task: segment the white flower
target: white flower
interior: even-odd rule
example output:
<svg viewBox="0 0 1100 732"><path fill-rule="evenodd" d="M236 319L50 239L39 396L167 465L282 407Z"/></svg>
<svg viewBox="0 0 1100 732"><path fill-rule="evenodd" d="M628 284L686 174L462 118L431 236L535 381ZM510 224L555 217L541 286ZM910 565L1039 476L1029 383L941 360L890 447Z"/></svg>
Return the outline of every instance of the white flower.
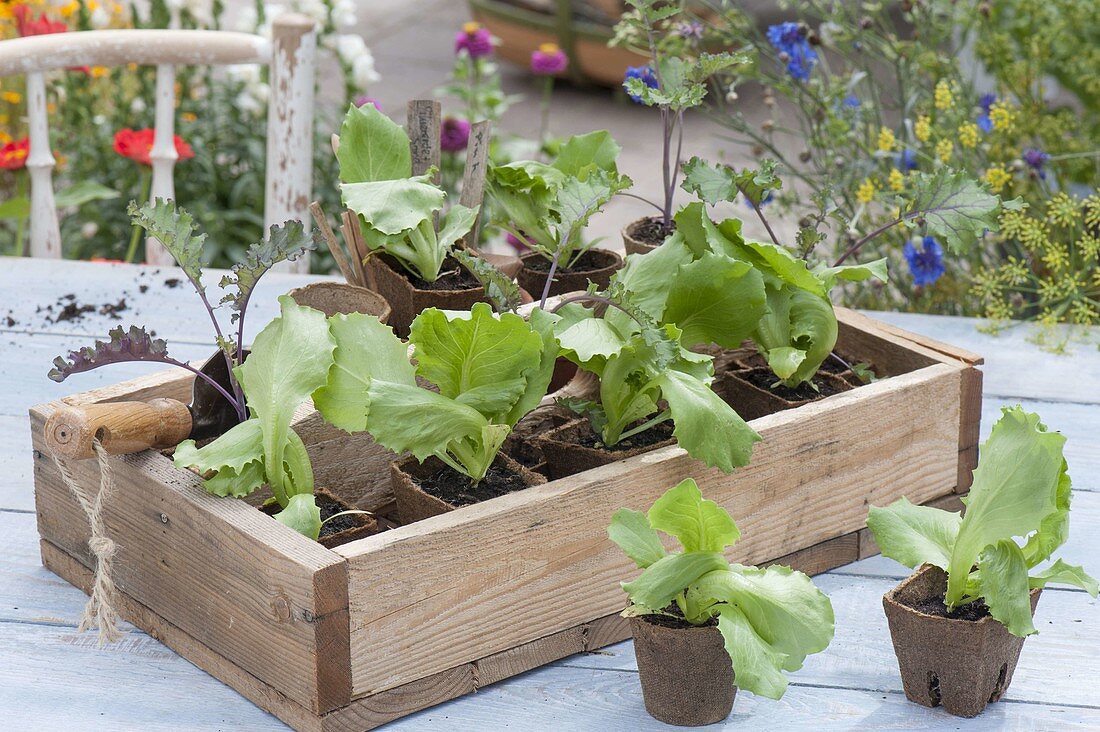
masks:
<svg viewBox="0 0 1100 732"><path fill-rule="evenodd" d="M236 102L236 107L246 114L259 115L264 111L265 105L263 101L257 98L258 97L251 90L241 92L237 97Z"/></svg>
<svg viewBox="0 0 1100 732"><path fill-rule="evenodd" d="M144 100L139 97L135 97L132 101L130 105L130 109L132 113L139 114L146 110L147 106Z"/></svg>
<svg viewBox="0 0 1100 732"><path fill-rule="evenodd" d="M357 34L344 34L335 37L335 49L340 59L345 63L351 65L362 55L366 55L370 56L370 52L367 47L365 42L361 36ZM370 65L373 70L373 57Z"/></svg>
<svg viewBox="0 0 1100 732"><path fill-rule="evenodd" d="M107 119L105 115L101 114L98 114L93 117L93 123L98 126L102 127L107 123Z"/></svg>
<svg viewBox="0 0 1100 732"><path fill-rule="evenodd" d="M354 0L336 0L332 9L332 21L337 30L341 31L345 31L356 25L357 19L356 6Z"/></svg>
<svg viewBox="0 0 1100 732"><path fill-rule="evenodd" d="M378 82L381 77L375 70L374 59L368 49L367 51L355 59L352 70L354 82L358 88L364 90L374 83Z"/></svg>
<svg viewBox="0 0 1100 732"><path fill-rule="evenodd" d="M241 6L238 12L234 25L236 30L240 32L253 33L256 31L258 20L257 14L253 4L249 3Z"/></svg>
<svg viewBox="0 0 1100 732"><path fill-rule="evenodd" d="M328 8L326 4L323 0L298 0L292 4L292 9L309 17L316 21L322 27L328 18Z"/></svg>
<svg viewBox="0 0 1100 732"><path fill-rule="evenodd" d="M111 23L111 18L108 12L101 6L97 6L91 13L89 17L89 21L92 27L98 29L106 28Z"/></svg>
<svg viewBox="0 0 1100 732"><path fill-rule="evenodd" d="M183 4L189 11L201 27L209 27L213 25L212 0L184 0Z"/></svg>
<svg viewBox="0 0 1100 732"><path fill-rule="evenodd" d="M838 24L831 21L827 21L820 24L818 34L823 44L827 46L833 45L836 35L844 29Z"/></svg>
<svg viewBox="0 0 1100 732"><path fill-rule="evenodd" d="M257 64L238 64L225 67L227 75L231 80L239 82L247 86L252 86L261 82L261 66Z"/></svg>
<svg viewBox="0 0 1100 732"><path fill-rule="evenodd" d="M83 224L80 230L82 236L86 239L91 239L98 233L99 227L95 222L90 221Z"/></svg>

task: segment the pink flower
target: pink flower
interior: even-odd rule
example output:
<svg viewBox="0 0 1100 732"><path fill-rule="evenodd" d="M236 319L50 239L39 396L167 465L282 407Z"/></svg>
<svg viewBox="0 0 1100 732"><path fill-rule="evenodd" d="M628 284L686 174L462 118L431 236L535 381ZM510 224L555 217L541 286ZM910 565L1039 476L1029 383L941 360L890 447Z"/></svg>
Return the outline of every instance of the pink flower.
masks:
<svg viewBox="0 0 1100 732"><path fill-rule="evenodd" d="M377 111L382 111L381 106L378 100L372 97L363 95L356 98L354 102L356 107L362 107L368 104L372 105Z"/></svg>
<svg viewBox="0 0 1100 732"><path fill-rule="evenodd" d="M475 59L490 56L493 52L493 40L490 32L479 23L475 22L468 22L463 25L463 29L455 37L455 53L466 52L470 57Z"/></svg>
<svg viewBox="0 0 1100 732"><path fill-rule="evenodd" d="M538 49L532 52L530 68L534 74L545 76L555 76L564 72L568 66L569 60L566 54L556 43L545 43L540 45Z"/></svg>
<svg viewBox="0 0 1100 732"><path fill-rule="evenodd" d="M459 152L467 147L470 130L470 123L460 118L447 117L442 120L441 131L441 150L445 152Z"/></svg>

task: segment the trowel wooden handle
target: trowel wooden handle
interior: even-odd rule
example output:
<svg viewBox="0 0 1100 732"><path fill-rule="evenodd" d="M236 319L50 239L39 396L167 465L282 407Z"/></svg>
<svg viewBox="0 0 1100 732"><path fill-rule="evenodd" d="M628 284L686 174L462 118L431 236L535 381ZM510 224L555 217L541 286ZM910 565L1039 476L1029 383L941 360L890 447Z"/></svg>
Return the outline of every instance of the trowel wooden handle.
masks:
<svg viewBox="0 0 1100 732"><path fill-rule="evenodd" d="M188 406L178 400L159 398L144 402L118 402L61 407L48 418L45 427L45 436L48 446L52 451L73 459L86 459L94 456L93 441L97 436L109 454L129 454L151 448L160 449L171 447L188 438L192 430L192 419Z"/></svg>

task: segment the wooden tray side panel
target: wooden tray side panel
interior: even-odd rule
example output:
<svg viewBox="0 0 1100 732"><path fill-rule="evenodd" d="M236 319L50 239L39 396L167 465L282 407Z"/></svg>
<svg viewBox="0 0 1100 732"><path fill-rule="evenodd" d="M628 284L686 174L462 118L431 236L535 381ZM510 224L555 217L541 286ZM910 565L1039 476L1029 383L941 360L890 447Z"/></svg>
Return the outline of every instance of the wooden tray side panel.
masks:
<svg viewBox="0 0 1100 732"><path fill-rule="evenodd" d="M671 447L355 542L336 550L349 560L353 697L374 694L619 610L622 600L616 582L632 575L632 566L605 537L610 513L621 506L642 510L683 477L696 477L705 495L731 510L746 537L729 553L732 560L756 564L863 528L868 504L882 505L904 495L918 504L953 492L958 476L961 372L959 365L938 364L752 423L762 435L751 465L727 477L692 460L679 448ZM397 581L379 583L400 567L416 568ZM400 654L401 666L384 662Z"/></svg>
<svg viewBox="0 0 1100 732"><path fill-rule="evenodd" d="M347 569L343 558L293 532L245 503L208 495L196 475L176 469L168 458L148 450L139 454L111 458L115 491L105 503L107 533L118 543L113 576L120 590L208 648L225 657L305 707L320 713L347 703L350 698ZM90 531L86 517L64 483L52 459L47 455L42 429L51 407L46 405L31 410L38 530L44 541L90 568L96 565L87 545ZM82 484L99 485L99 471L95 460L69 462L75 476Z"/></svg>

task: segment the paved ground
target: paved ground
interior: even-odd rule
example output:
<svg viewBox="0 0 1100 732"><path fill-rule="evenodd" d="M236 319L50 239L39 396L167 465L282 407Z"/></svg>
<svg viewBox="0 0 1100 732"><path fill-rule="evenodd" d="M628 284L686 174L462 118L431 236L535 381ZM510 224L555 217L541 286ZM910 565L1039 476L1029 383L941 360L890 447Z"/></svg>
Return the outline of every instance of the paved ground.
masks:
<svg viewBox="0 0 1100 732"><path fill-rule="evenodd" d="M444 81L453 61L453 36L470 17L467 5L459 0L366 0L360 3L360 31L373 51L382 81L370 90L388 113L403 109L406 99L427 96ZM562 82L555 93L550 130L559 135L588 132L594 129L609 129L623 148L619 167L635 181L634 192L651 199L660 199L661 126L657 111L636 105L606 89L573 87ZM538 128L538 101L542 86L522 68L502 63L503 82L506 92L525 95L525 101L512 107L504 117L503 127L512 132L534 137ZM684 160L696 155L708 158L745 162L744 152L717 137L723 128L699 114L689 119L684 145ZM619 232L623 224L653 211L644 203L620 197L592 221L591 235L609 237L603 245L621 247ZM751 94L742 94L747 110L761 106Z"/></svg>

